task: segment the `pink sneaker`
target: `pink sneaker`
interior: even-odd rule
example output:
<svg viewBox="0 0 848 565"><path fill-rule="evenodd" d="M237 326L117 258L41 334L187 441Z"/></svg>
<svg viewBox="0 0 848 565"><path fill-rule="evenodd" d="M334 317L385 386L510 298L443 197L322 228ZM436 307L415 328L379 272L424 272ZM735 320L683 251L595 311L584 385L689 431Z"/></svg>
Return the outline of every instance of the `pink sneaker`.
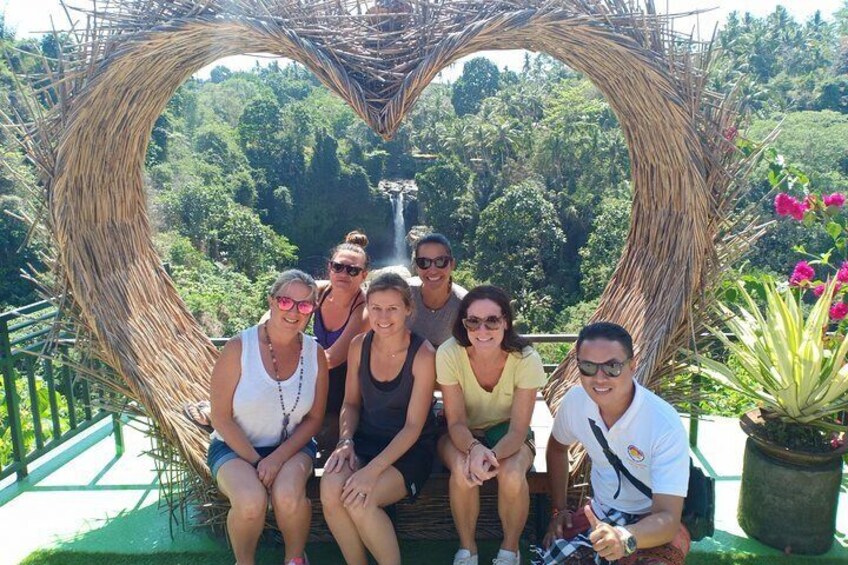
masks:
<svg viewBox="0 0 848 565"><path fill-rule="evenodd" d="M305 555L301 557L297 557L293 558L286 563L286 565L309 565L309 562Z"/></svg>

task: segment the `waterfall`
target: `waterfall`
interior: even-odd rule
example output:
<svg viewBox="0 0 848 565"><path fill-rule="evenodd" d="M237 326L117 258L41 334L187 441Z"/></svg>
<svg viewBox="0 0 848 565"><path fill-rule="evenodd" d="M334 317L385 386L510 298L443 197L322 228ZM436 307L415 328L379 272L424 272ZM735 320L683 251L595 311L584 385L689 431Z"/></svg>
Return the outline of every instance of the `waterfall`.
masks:
<svg viewBox="0 0 848 565"><path fill-rule="evenodd" d="M404 213L404 205L403 190L396 193L391 199L393 211L394 257L398 264L405 264L408 260L405 239L406 232L403 211Z"/></svg>

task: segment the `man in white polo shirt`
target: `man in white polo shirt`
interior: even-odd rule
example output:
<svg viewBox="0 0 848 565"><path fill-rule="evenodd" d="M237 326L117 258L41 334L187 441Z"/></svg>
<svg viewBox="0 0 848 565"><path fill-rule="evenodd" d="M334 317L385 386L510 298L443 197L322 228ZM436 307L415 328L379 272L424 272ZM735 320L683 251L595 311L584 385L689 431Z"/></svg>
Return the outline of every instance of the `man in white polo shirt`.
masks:
<svg viewBox="0 0 848 565"><path fill-rule="evenodd" d="M626 330L617 324L602 322L583 327L576 343L577 362L582 386L575 386L564 396L556 415L546 453L553 512L544 546L534 563L602 563L615 560L622 564L646 563L675 565L683 563L690 544L688 532L681 524L681 515L689 477L689 455L686 433L675 410L667 403L634 381L633 340ZM592 462L591 483L594 497L590 503L573 513L566 508L569 473L568 447L576 441L584 446Z"/></svg>

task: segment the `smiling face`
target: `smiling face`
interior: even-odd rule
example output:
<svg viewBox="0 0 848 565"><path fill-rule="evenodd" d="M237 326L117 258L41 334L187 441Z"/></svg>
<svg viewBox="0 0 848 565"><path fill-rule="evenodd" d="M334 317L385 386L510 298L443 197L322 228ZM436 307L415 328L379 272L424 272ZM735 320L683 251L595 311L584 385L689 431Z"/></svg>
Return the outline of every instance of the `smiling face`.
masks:
<svg viewBox="0 0 848 565"><path fill-rule="evenodd" d="M602 415L608 413L618 414L624 412L632 401L634 388L633 377L634 373L633 364L622 344L617 341L600 338L582 342L576 356L579 361L586 361L597 364L612 363L623 363L620 375L616 377L611 377L599 368L594 376L581 375L581 383L591 398L600 408Z"/></svg>
<svg viewBox="0 0 848 565"><path fill-rule="evenodd" d="M411 307L405 303L403 295L399 291L391 289L387 289L369 293L367 300L368 315L371 327L377 335L387 336L406 330L406 319L411 312Z"/></svg>
<svg viewBox="0 0 848 565"><path fill-rule="evenodd" d="M348 266L361 268L361 272L355 276L351 276L346 269L342 269L341 272L335 272L334 268L329 268L329 279L332 287L337 289L346 290L358 289L366 278L367 274L367 270L365 270L366 259L362 254L348 250L340 250L332 257L331 262Z"/></svg>
<svg viewBox="0 0 848 565"><path fill-rule="evenodd" d="M442 288L450 284L450 280L451 274L455 266L455 261L452 257L445 268L438 268L433 261L440 257L450 256L450 252L444 245L437 243L424 243L419 246L416 252L416 259L422 258L431 260L428 268L424 269L416 266L423 287L433 290Z"/></svg>
<svg viewBox="0 0 848 565"><path fill-rule="evenodd" d="M314 300L314 294L312 288L300 281L292 281L279 289L274 296L268 297L268 303L271 315L271 320L275 327L284 332L299 332L304 330L311 314L304 314L300 312L296 305L289 310L285 311L280 309L277 298L280 297L287 297L296 302Z"/></svg>
<svg viewBox="0 0 848 565"><path fill-rule="evenodd" d="M501 349L501 345L504 339L506 328L506 323L503 317L503 312L501 308L495 301L488 299L480 299L469 304L465 319L474 319L482 321L489 319L496 318L500 319L496 329L491 329L484 323L480 323L479 327L475 330L471 330L466 327L468 338L472 347L481 352Z"/></svg>

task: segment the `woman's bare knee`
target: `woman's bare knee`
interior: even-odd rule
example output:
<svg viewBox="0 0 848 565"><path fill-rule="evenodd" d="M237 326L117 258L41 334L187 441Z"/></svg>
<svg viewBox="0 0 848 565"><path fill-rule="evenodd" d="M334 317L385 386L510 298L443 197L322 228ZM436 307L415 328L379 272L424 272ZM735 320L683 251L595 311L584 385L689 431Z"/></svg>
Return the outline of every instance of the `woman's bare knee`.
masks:
<svg viewBox="0 0 848 565"><path fill-rule="evenodd" d="M323 508L336 508L342 506L341 496L346 478L339 473L329 473L323 475L320 482L320 496Z"/></svg>
<svg viewBox="0 0 848 565"><path fill-rule="evenodd" d="M249 521L264 520L267 509L268 500L267 495L264 491L249 490L251 491L243 491L230 498L231 510L242 520Z"/></svg>
<svg viewBox="0 0 848 565"><path fill-rule="evenodd" d="M279 485L275 484L272 493L272 503L276 512L284 514L288 514L292 513L302 504L307 501L305 490L298 485L288 484Z"/></svg>

